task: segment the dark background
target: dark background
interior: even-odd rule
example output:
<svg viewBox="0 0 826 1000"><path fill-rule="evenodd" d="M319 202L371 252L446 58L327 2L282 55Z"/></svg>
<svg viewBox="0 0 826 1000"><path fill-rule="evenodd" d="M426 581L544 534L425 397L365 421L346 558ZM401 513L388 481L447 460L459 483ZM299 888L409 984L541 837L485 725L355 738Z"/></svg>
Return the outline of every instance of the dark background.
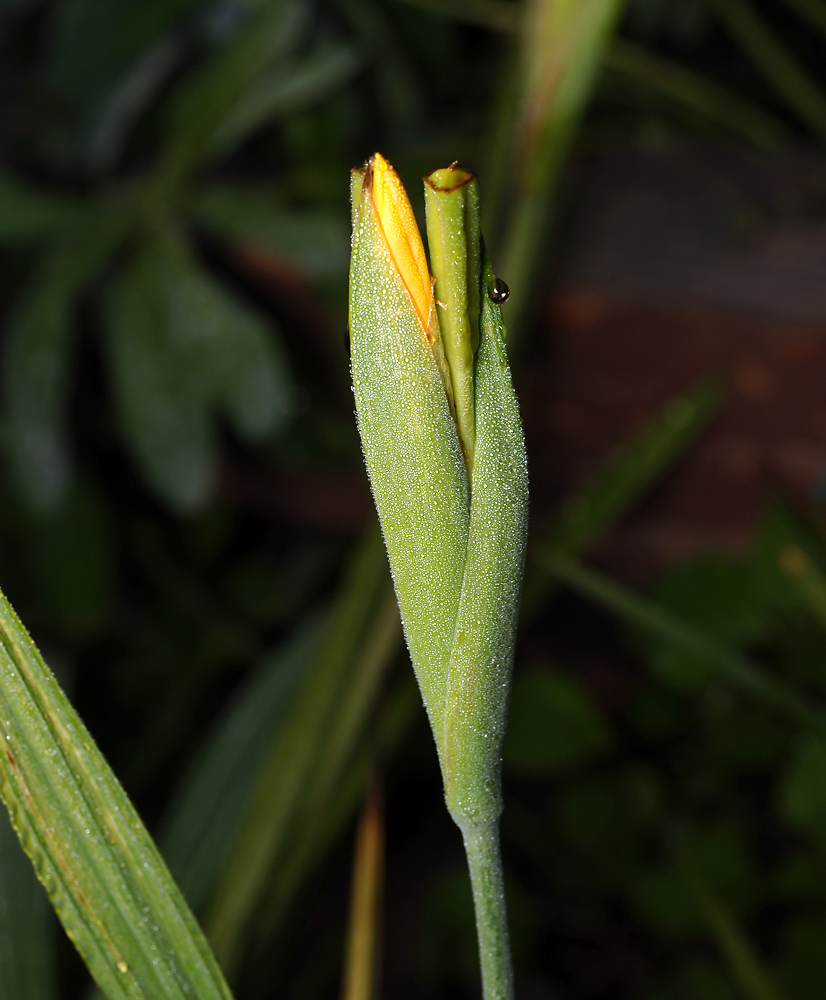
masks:
<svg viewBox="0 0 826 1000"><path fill-rule="evenodd" d="M826 542L822 531L826 362L826 4L821 0L706 0L556 3L231 0L4 0L0 7L0 288L3 402L0 480L0 583L133 797L213 940L224 889L244 863L243 834L283 815L241 923L219 948L239 999L335 997L344 959L353 835L366 786L383 787L386 846L380 994L393 998L478 996L472 908L459 837L442 806L436 757L401 641L386 617L387 583L353 417L346 352L349 169L379 148L399 170L418 212L421 175L456 159L479 176L493 263L514 294L505 309L532 479L531 550L505 765L503 840L519 997L645 1000L816 997L826 974ZM55 923L51 998L83 997L86 976ZM225 796L210 804L191 790L198 773L209 787L219 734ZM252 713L240 730L225 729L239 703ZM211 857L198 869L191 844L204 842Z"/></svg>

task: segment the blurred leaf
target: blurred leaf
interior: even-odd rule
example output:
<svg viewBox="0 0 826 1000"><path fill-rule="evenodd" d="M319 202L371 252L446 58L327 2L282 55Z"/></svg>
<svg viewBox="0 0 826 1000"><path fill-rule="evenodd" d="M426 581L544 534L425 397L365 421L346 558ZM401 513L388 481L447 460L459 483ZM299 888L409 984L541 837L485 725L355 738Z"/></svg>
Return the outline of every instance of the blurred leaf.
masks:
<svg viewBox="0 0 826 1000"><path fill-rule="evenodd" d="M40 603L46 614L62 633L75 638L85 636L99 628L103 622L114 592L115 552L112 518L103 498L89 481L77 485L66 501L57 512L34 523L27 542L27 554Z"/></svg>
<svg viewBox="0 0 826 1000"><path fill-rule="evenodd" d="M227 155L254 132L281 116L303 110L313 103L329 96L351 79L362 63L360 57L351 46L341 43L330 43L320 47L293 65L288 64L264 75L240 97L214 134L210 146L210 153L218 156Z"/></svg>
<svg viewBox="0 0 826 1000"><path fill-rule="evenodd" d="M5 814L0 819L0 982L5 996L14 1000L55 1000L56 996L52 964L52 919L45 895L34 874L31 864L21 848Z"/></svg>
<svg viewBox="0 0 826 1000"><path fill-rule="evenodd" d="M70 228L77 228L90 213L81 202L38 191L11 174L0 173L0 242L11 243L23 243L36 242Z"/></svg>
<svg viewBox="0 0 826 1000"><path fill-rule="evenodd" d="M826 4L821 0L782 0L785 5L793 10L811 26L826 36Z"/></svg>
<svg viewBox="0 0 826 1000"><path fill-rule="evenodd" d="M648 37L660 35L675 41L686 41L698 37L709 21L708 0L683 0L678 6L667 0L629 0L628 25L633 33L639 33Z"/></svg>
<svg viewBox="0 0 826 1000"><path fill-rule="evenodd" d="M182 1000L186 995L199 1000L230 999L229 991L203 937L131 803L4 598L0 594L0 731L4 737L0 771L0 791L19 837L66 930L102 989L113 1000Z"/></svg>
<svg viewBox="0 0 826 1000"><path fill-rule="evenodd" d="M239 435L255 442L282 425L291 411L291 389L286 372L286 359L270 325L256 312L221 286L197 265L181 242L163 246L164 261L160 289L163 299L164 320L173 354L199 384L199 389L224 409Z"/></svg>
<svg viewBox="0 0 826 1000"><path fill-rule="evenodd" d="M198 196L192 207L197 219L224 238L243 245L263 248L292 263L310 275L318 277L346 275L348 263L349 231L345 218L317 209L298 210L285 207L274 189L233 186L210 186Z"/></svg>
<svg viewBox="0 0 826 1000"><path fill-rule="evenodd" d="M386 761L391 759L421 711L420 696L411 672L403 676L389 697L382 701L380 715L367 743L358 749L346 773L334 775L335 785L331 788L328 782L316 782L323 794L314 794L311 808L306 813L301 836L291 842L275 872L270 890L256 928L258 941L266 941L282 931L285 917L303 883L337 841L346 827L350 823L363 796L365 786L377 758Z"/></svg>
<svg viewBox="0 0 826 1000"><path fill-rule="evenodd" d="M791 584L787 567L784 563L784 557L792 549L818 556L815 538L789 505L778 497L774 497L766 506L761 515L750 554L749 567L751 577L761 603L786 620L799 618L805 610L805 604L800 589Z"/></svg>
<svg viewBox="0 0 826 1000"><path fill-rule="evenodd" d="M559 516L549 534L534 546L530 554L522 613L529 617L536 613L554 587L553 573L543 564L546 553L559 552L576 554L585 551L607 533L667 471L702 430L719 407L721 394L718 382L704 381L685 394L673 397L652 420L622 443L581 489L566 499Z"/></svg>
<svg viewBox="0 0 826 1000"><path fill-rule="evenodd" d="M820 842L826 843L826 738L810 735L799 742L797 752L781 780L779 787L779 807L784 818L793 826L813 836Z"/></svg>
<svg viewBox="0 0 826 1000"><path fill-rule="evenodd" d="M787 905L802 902L822 905L826 900L826 860L820 850L811 850L805 851L798 851L784 857L772 875L769 891L772 897Z"/></svg>
<svg viewBox="0 0 826 1000"><path fill-rule="evenodd" d="M675 939L683 938L695 934L703 924L696 900L688 890L680 876L672 867L665 865L652 866L634 872L630 893L636 913L647 925L661 936L670 940L672 947Z"/></svg>
<svg viewBox="0 0 826 1000"><path fill-rule="evenodd" d="M517 671L514 678L508 724L503 756L505 767L519 776L543 777L562 769L583 763L602 753L612 744L612 734L594 703L575 682L558 671L535 669L528 673Z"/></svg>
<svg viewBox="0 0 826 1000"><path fill-rule="evenodd" d="M546 246L553 195L576 131L583 116L626 0L581 0L577 3L537 0L524 6L518 54L511 64L512 79L504 83L485 175L488 212L482 226L493 246L501 246L498 269L512 290L507 320L510 339L517 342L532 307L532 292L540 265L547 263Z"/></svg>
<svg viewBox="0 0 826 1000"><path fill-rule="evenodd" d="M292 404L282 353L267 324L252 310L209 278L196 264L182 243L173 236L157 241L139 253L110 296L110 341L113 370L125 433L149 481L160 494L181 508L190 508L202 502L212 490L215 468L215 439L210 409L217 404L227 413L239 433L253 442L282 424Z"/></svg>
<svg viewBox="0 0 826 1000"><path fill-rule="evenodd" d="M304 840L315 824L324 822L324 813L338 786L345 782L356 751L364 737L366 723L384 673L397 648L400 631L397 606L388 591L387 571L378 538L371 530L352 559L324 633L320 650L304 679L288 718L278 732L261 764L253 796L207 921L208 933L225 968L235 968L253 915L266 887L268 877L289 852L290 840Z"/></svg>
<svg viewBox="0 0 826 1000"><path fill-rule="evenodd" d="M782 994L778 991L751 942L738 925L727 904L714 888L695 857L694 847L682 842L677 845L675 854L677 866L687 886L697 902L706 924L742 995L752 1000L781 1000ZM736 870L743 858L747 856L738 840L729 845L735 849L724 860L726 877L731 874L732 868ZM745 880L748 885L755 885L754 875L749 872Z"/></svg>
<svg viewBox="0 0 826 1000"><path fill-rule="evenodd" d="M296 686L318 647L323 622L316 615L297 630L285 646L268 657L252 675L215 727L177 791L159 839L166 859L183 892L194 909L200 911L215 888L236 838L264 756L287 715Z"/></svg>
<svg viewBox="0 0 826 1000"><path fill-rule="evenodd" d="M716 11L767 82L792 111L821 139L826 138L826 95L817 82L800 64L793 51L783 43L747 0L715 0L712 9Z"/></svg>
<svg viewBox="0 0 826 1000"><path fill-rule="evenodd" d="M658 585L651 599L666 613L674 614L722 647L734 650L760 639L765 629L764 613L755 597L748 568L735 560L716 555L697 558L670 571ZM706 683L714 668L702 657L698 657L695 652L664 637L657 639L650 635L646 639L647 655L652 665L661 675L677 685L697 689Z"/></svg>
<svg viewBox="0 0 826 1000"><path fill-rule="evenodd" d="M615 770L609 773L582 776L564 786L556 793L554 807L555 821L564 838L580 852L602 877L623 885L629 872L637 868L639 812L633 808L626 772Z"/></svg>
<svg viewBox="0 0 826 1000"><path fill-rule="evenodd" d="M183 509L194 507L205 499L212 489L215 473L215 446L212 424L208 413L209 389L189 368L189 354L171 323L165 291L167 277L164 256L153 249L143 250L113 284L108 301L108 348L123 432L151 486L166 500Z"/></svg>
<svg viewBox="0 0 826 1000"><path fill-rule="evenodd" d="M78 230L73 230L46 253L13 313L7 335L5 362L3 366L5 404L8 414L7 447L16 478L28 501L36 511L53 511L65 497L70 478L70 463L66 439L67 417L65 412L70 378L74 306L83 289L104 265L124 235L128 219L116 206L106 206L98 213L88 215L85 224Z"/></svg>
<svg viewBox="0 0 826 1000"><path fill-rule="evenodd" d="M423 88L405 46L400 41L380 3L375 0L336 0L336 5L342 16L352 27L357 37L359 51L371 60L371 73L375 74L374 94L380 105L386 125L398 139L408 136L420 126L424 116Z"/></svg>
<svg viewBox="0 0 826 1000"><path fill-rule="evenodd" d="M117 82L141 55L143 51L198 4L201 0L120 0L116 5L104 0L61 0L54 12L50 27L48 74L56 90L82 102L96 102L110 93Z"/></svg>
<svg viewBox="0 0 826 1000"><path fill-rule="evenodd" d="M709 962L701 960L693 960L670 974L666 979L647 995L647 1000L696 1000L701 997L705 1000L736 1000L736 995L732 987L720 970Z"/></svg>
<svg viewBox="0 0 826 1000"><path fill-rule="evenodd" d="M826 973L826 949L822 946L826 936L826 917L815 915L792 914L780 929L781 943L780 947L779 974L788 991L790 996L801 999L816 996L822 988Z"/></svg>
<svg viewBox="0 0 826 1000"><path fill-rule="evenodd" d="M768 112L705 76L661 55L624 40L616 39L606 57L606 66L648 90L661 94L672 102L723 126L734 135L739 136L763 149L777 150L791 137L784 123Z"/></svg>
<svg viewBox="0 0 826 1000"><path fill-rule="evenodd" d="M85 156L87 162L92 169L99 171L111 167L121 152L136 122L174 68L181 54L181 45L175 36L168 36L161 39L140 55L114 88L104 92L100 108L91 125Z"/></svg>
<svg viewBox="0 0 826 1000"><path fill-rule="evenodd" d="M166 143L161 157L160 180L162 184L175 186L191 171L199 166L207 155L215 136L243 98L257 87L262 76L284 59L296 48L311 15L309 7L298 0L269 0L269 2L250 6L244 22L229 43L216 53L204 68L186 77L173 97Z"/></svg>
<svg viewBox="0 0 826 1000"><path fill-rule="evenodd" d="M564 555L548 557L561 581L610 610L629 624L687 654L698 668L712 668L719 676L762 702L773 711L820 730L826 726L826 715L821 707L812 704L791 686L745 657L709 639L706 635L654 603L638 596L614 581L591 570Z"/></svg>
<svg viewBox="0 0 826 1000"><path fill-rule="evenodd" d="M739 915L753 907L756 883L751 856L742 836L731 828L717 826L682 834L677 852L664 858L661 862L644 864L629 877L629 890L639 913L650 926L675 937L690 935L706 925L709 919L726 923L724 936L731 932L731 916L721 917L723 905L717 897L718 893L725 899L727 907ZM727 936L724 948L724 957L730 960L732 956L726 950L732 943ZM722 925L714 924L714 934L719 934Z"/></svg>

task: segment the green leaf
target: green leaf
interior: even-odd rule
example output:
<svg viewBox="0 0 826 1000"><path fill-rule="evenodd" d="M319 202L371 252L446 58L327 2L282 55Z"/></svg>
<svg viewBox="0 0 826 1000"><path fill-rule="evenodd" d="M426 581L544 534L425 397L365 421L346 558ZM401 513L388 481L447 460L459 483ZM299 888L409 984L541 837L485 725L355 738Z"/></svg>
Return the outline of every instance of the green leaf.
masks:
<svg viewBox="0 0 826 1000"><path fill-rule="evenodd" d="M215 136L241 100L256 86L263 75L296 48L310 15L309 7L295 0L274 0L254 7L232 41L216 54L202 70L186 77L173 97L167 138L161 159L160 176L162 183L174 186L207 158Z"/></svg>
<svg viewBox="0 0 826 1000"><path fill-rule="evenodd" d="M134 808L6 600L0 594L0 792L19 837L65 928L96 980L111 1000L230 1000L230 993L204 938Z"/></svg>
<svg viewBox="0 0 826 1000"><path fill-rule="evenodd" d="M580 490L566 498L559 516L549 533L529 553L523 612L528 617L536 613L549 596L554 586L553 575L544 564L545 556L553 551L575 554L585 551L607 533L673 465L702 430L719 407L721 396L719 383L704 381L684 394L673 397L652 419L625 441Z"/></svg>
<svg viewBox="0 0 826 1000"><path fill-rule="evenodd" d="M209 186L193 201L192 210L197 220L227 240L270 251L314 277L340 276L346 272L349 237L345 219L317 209L298 210L286 207L274 188L228 186Z"/></svg>
<svg viewBox="0 0 826 1000"><path fill-rule="evenodd" d="M736 1000L736 995L733 988L718 968L706 960L694 960L668 974L665 978L649 995L651 1000L695 1000L699 997L709 1000Z"/></svg>
<svg viewBox="0 0 826 1000"><path fill-rule="evenodd" d="M296 687L318 645L321 622L314 617L297 631L285 647L272 654L255 672L217 725L176 793L159 839L165 858L190 904L197 912L202 908L214 890L238 834L253 787L266 754L286 718Z"/></svg>
<svg viewBox="0 0 826 1000"><path fill-rule="evenodd" d="M657 587L651 598L659 608L676 616L724 648L735 650L761 639L766 627L765 616L756 596L748 568L735 560L719 556L699 557L670 571ZM654 639L649 636L646 641L648 659L657 671L672 683L692 689L698 688L707 683L711 665L692 651L664 639Z"/></svg>
<svg viewBox="0 0 826 1000"><path fill-rule="evenodd" d="M57 7L49 27L48 75L57 92L81 101L96 104L109 93L115 84L147 47L197 4L199 0L122 0L115 6L104 0L66 0Z"/></svg>
<svg viewBox="0 0 826 1000"><path fill-rule="evenodd" d="M826 936L826 919L820 914L793 913L789 916L780 929L779 973L791 997L802 998L815 997L822 988L826 972L826 954L822 944Z"/></svg>
<svg viewBox="0 0 826 1000"><path fill-rule="evenodd" d="M320 47L293 65L282 66L264 75L239 98L213 135L210 146L210 155L225 156L243 142L254 132L280 117L297 112L329 96L349 81L361 65L361 57L351 46L341 43L331 43Z"/></svg>
<svg viewBox="0 0 826 1000"><path fill-rule="evenodd" d="M821 139L826 137L826 96L816 80L800 63L792 49L786 46L748 0L715 0L712 8L724 22L766 81L790 110L809 126L813 133Z"/></svg>
<svg viewBox="0 0 826 1000"><path fill-rule="evenodd" d="M826 727L826 714L822 707L812 703L793 687L749 659L710 639L703 633L654 603L639 596L612 580L587 568L566 556L547 556L560 580L651 636L663 641L687 654L698 667L705 665L734 686L762 702L774 712L821 730Z"/></svg>
<svg viewBox="0 0 826 1000"><path fill-rule="evenodd" d="M602 64L627 0L586 0L574 3L538 3L524 6L518 54L511 64L512 77L502 89L503 96L496 122L496 135L490 144L491 160L486 171L489 205L482 226L492 244L502 247L498 265L513 294L507 323L513 340L518 340L531 305L531 292L540 268L547 260L546 245L553 194L580 122L586 110Z"/></svg>
<svg viewBox="0 0 826 1000"><path fill-rule="evenodd" d="M55 996L52 962L52 920L46 897L34 874L31 864L21 848L7 819L4 814L0 819L0 981L5 995L16 1000L53 1000Z"/></svg>
<svg viewBox="0 0 826 1000"><path fill-rule="evenodd" d="M383 675L398 646L400 635L397 611L389 594L389 585L379 540L371 531L354 556L322 634L317 655L304 673L289 714L275 733L256 776L255 787L207 919L208 934L226 969L234 968L248 936L252 917L267 890L269 878L278 874L287 856L300 844L313 838L315 827L325 828L327 810L339 787L346 783L358 747L366 735L366 723Z"/></svg>
<svg viewBox="0 0 826 1000"><path fill-rule="evenodd" d="M64 635L74 638L86 637L103 624L114 590L116 541L112 513L92 483L82 480L77 484L61 508L50 516L37 519L29 528L26 543L26 556L41 608L50 624L57 627Z"/></svg>
<svg viewBox="0 0 826 1000"><path fill-rule="evenodd" d="M108 339L109 355L123 432L151 486L166 500L183 509L192 508L204 500L212 489L215 473L215 447L212 423L208 410L209 388L197 371L189 370L191 351L188 344L182 344L169 314L166 287L168 278L165 256L154 249L143 250L124 272L114 283L108 300Z"/></svg>
<svg viewBox="0 0 826 1000"><path fill-rule="evenodd" d="M292 409L291 387L287 377L285 356L271 326L256 312L209 277L179 245L166 251L161 289L164 299L164 317L174 354L200 384L201 390L227 414L239 434L253 442L283 425Z"/></svg>
<svg viewBox="0 0 826 1000"><path fill-rule="evenodd" d="M778 150L790 139L789 131L782 121L748 100L722 86L714 80L662 55L626 40L616 39L606 57L606 67L637 85L643 90L664 97L675 106L683 108L693 115L724 128L730 133L767 150Z"/></svg>
<svg viewBox="0 0 826 1000"><path fill-rule="evenodd" d="M528 673L515 673L509 716L508 728L504 746L504 764L511 772L524 777L543 777L590 760L607 749L611 743L611 733L595 705L577 684L558 671L535 669Z"/></svg>
<svg viewBox="0 0 826 1000"><path fill-rule="evenodd" d="M67 417L65 412L70 379L74 306L85 285L93 279L123 237L127 219L116 207L106 206L101 212L89 216L81 230L73 230L50 249L41 260L29 285L15 308L8 331L3 375L5 403L8 414L7 446L17 481L33 509L41 511L53 511L64 498L70 481L70 463L66 438Z"/></svg>
<svg viewBox="0 0 826 1000"><path fill-rule="evenodd" d="M781 781L779 788L779 802L781 813L791 825L813 836L820 842L826 843L826 737L811 735L799 743L797 752Z"/></svg>
<svg viewBox="0 0 826 1000"><path fill-rule="evenodd" d="M50 194L42 193L10 174L2 173L0 177L0 242L17 243L37 242L62 230L76 227L90 213L80 202Z"/></svg>

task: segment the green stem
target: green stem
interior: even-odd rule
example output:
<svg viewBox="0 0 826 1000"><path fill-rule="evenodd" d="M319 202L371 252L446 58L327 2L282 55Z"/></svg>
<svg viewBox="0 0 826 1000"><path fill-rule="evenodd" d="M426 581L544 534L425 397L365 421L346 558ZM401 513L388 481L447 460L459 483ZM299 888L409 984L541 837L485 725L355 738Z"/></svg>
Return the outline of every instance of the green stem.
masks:
<svg viewBox="0 0 826 1000"><path fill-rule="evenodd" d="M513 979L499 838L498 819L488 824L474 825L460 825L469 866L476 918L484 1000L514 1000Z"/></svg>

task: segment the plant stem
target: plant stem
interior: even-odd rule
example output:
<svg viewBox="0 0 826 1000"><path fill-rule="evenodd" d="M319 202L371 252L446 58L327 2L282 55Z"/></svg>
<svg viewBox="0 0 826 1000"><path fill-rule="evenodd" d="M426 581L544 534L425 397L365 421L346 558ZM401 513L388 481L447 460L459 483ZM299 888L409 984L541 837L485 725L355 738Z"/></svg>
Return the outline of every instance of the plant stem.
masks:
<svg viewBox="0 0 826 1000"><path fill-rule="evenodd" d="M513 979L499 838L498 819L488 824L474 825L460 825L469 866L476 919L484 1000L514 1000Z"/></svg>

